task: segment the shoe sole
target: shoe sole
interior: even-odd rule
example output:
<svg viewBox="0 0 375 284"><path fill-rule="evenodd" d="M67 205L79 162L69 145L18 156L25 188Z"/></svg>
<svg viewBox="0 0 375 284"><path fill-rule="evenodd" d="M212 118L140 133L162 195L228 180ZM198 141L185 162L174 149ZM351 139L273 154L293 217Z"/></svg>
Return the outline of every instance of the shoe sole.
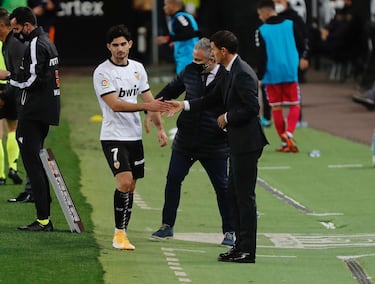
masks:
<svg viewBox="0 0 375 284"><path fill-rule="evenodd" d="M234 246L234 242L230 243L221 242L221 244L219 245L226 247L233 247Z"/></svg>
<svg viewBox="0 0 375 284"><path fill-rule="evenodd" d="M135 246L134 248L124 248L116 247L113 243L113 248L114 248L118 250L124 250L131 251L135 250Z"/></svg>
<svg viewBox="0 0 375 284"><path fill-rule="evenodd" d="M287 143L287 147L286 147L285 151L281 151L279 152L284 152L289 153L287 152L297 153L299 152L297 147L293 139L288 137L288 136L284 134L284 135L281 136L282 140L286 143Z"/></svg>
<svg viewBox="0 0 375 284"><path fill-rule="evenodd" d="M164 237L160 237L154 236L152 235L149 239L149 240L154 241L165 241L171 239L173 239L173 236Z"/></svg>

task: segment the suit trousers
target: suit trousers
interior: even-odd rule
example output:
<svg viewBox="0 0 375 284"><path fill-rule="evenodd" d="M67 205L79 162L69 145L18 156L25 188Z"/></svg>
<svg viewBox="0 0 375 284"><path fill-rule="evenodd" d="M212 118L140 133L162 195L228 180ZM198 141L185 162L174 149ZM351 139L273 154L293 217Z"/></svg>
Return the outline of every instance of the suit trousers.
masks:
<svg viewBox="0 0 375 284"><path fill-rule="evenodd" d="M255 257L256 249L257 221L256 195L255 190L257 178L257 168L258 160L262 153L263 149L261 149L256 151L230 156L229 181L229 194L233 209L236 238L235 246L239 251L249 253Z"/></svg>
<svg viewBox="0 0 375 284"><path fill-rule="evenodd" d="M25 169L30 180L31 186L35 201L35 205L37 212L37 218L41 220L46 219L50 216L50 206L51 200L49 183L42 163L39 154L49 130L49 125L39 121L25 120L19 120L16 132L16 137Z"/></svg>
<svg viewBox="0 0 375 284"><path fill-rule="evenodd" d="M173 227L175 223L180 199L181 189L181 185L193 164L198 160L201 164L207 173L214 188L216 194L217 202L221 217L222 223L222 232L233 232L234 230L232 214L228 193L227 158L221 158L212 159L204 158L194 158L178 151L172 150L165 190L165 197L162 216L162 223L167 224ZM200 190L198 187L196 190Z"/></svg>

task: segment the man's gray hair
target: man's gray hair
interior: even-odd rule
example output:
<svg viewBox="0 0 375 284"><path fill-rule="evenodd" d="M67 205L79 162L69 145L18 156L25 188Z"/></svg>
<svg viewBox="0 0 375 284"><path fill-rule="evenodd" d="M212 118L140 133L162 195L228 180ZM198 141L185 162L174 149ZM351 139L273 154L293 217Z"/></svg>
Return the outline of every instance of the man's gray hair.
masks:
<svg viewBox="0 0 375 284"><path fill-rule="evenodd" d="M200 49L204 51L205 56L207 59L211 58L212 54L211 53L212 51L210 41L208 38L203 37L197 42L194 48L195 49Z"/></svg>

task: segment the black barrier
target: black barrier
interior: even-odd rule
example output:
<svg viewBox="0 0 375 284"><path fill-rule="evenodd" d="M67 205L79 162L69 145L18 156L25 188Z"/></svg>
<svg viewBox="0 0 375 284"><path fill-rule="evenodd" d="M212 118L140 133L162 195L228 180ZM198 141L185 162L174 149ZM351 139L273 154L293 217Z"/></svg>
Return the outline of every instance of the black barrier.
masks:
<svg viewBox="0 0 375 284"><path fill-rule="evenodd" d="M134 9L134 3L145 2L147 0L111 0L101 1L97 0L91 1L81 0L61 0L62 7L56 25L56 45L59 51L61 65L96 65L104 60L109 54L105 45L105 33L109 27L115 24L126 24L133 35L134 45L131 52L131 57L139 60L146 64L151 63L152 47L153 41L151 31L152 14L150 10L144 11ZM214 32L220 29L227 29L233 31L238 37L240 41L240 55L252 65L255 57L255 49L253 41L254 33L260 22L257 15L256 8L259 1L239 0L230 1L224 0L201 0L200 10L198 14L198 22L203 36L209 36ZM365 18L369 18L370 0L353 1L353 5L360 10ZM316 0L305 0L307 11L307 22L310 23L312 17L311 13L313 1L318 7L320 2ZM146 46L138 49L138 27L145 27L143 42ZM157 2L157 6L161 13L163 0L152 0ZM162 19L159 12L159 26ZM162 54L159 49L159 56ZM159 27L159 32L163 28Z"/></svg>
<svg viewBox="0 0 375 284"><path fill-rule="evenodd" d="M55 42L59 52L61 65L96 65L104 60L109 54L105 45L105 34L109 27L116 24L123 24L127 25L133 36L135 44L132 50L132 56L143 61L149 61L148 56L149 52L138 52L137 47L137 29L141 26L145 26L147 30L145 35L148 43L150 39L151 12L134 11L133 6L133 1L129 0L85 1L74 0L72 1L61 1L61 7L56 24L56 33Z"/></svg>

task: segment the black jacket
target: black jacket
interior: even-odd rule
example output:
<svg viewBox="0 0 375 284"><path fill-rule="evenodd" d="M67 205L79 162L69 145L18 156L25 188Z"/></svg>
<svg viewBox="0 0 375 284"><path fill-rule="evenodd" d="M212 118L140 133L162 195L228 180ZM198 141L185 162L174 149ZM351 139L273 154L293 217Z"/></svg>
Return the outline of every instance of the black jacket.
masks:
<svg viewBox="0 0 375 284"><path fill-rule="evenodd" d="M177 122L178 129L172 147L174 150L179 151L194 158L224 158L228 156L228 146L226 133L218 127L217 121L217 117L224 112L223 106L200 112L182 112L179 116ZM157 94L156 98L163 97L164 100L176 99L186 90L185 100L190 100L206 96L211 93L225 71L223 67L220 67L213 81L205 88L201 74L194 68L193 64L189 64L175 79L166 86Z"/></svg>
<svg viewBox="0 0 375 284"><path fill-rule="evenodd" d="M55 125L59 125L60 109L60 85L58 69L58 54L55 45L48 40L48 35L44 32L42 28L38 26L30 35L30 43L24 54L20 74L13 74L10 81L11 85L18 87L22 89L22 94L19 103L20 112L19 113L19 120L30 120L39 121L46 124Z"/></svg>
<svg viewBox="0 0 375 284"><path fill-rule="evenodd" d="M16 77L19 73L22 60L26 47L27 46L14 37L12 30L7 36L3 44L2 51L5 63L7 70L11 72ZM10 99L16 99L15 96L20 95L20 89L10 85L8 83L4 91L1 95L1 98L6 101Z"/></svg>
<svg viewBox="0 0 375 284"><path fill-rule="evenodd" d="M190 101L191 112L195 112L211 108L215 106L224 106L225 111L221 113L227 112L227 118L228 122L227 126L228 140L231 155L239 155L255 151L261 150L268 142L262 128L259 117L259 113L260 107L258 101L258 79L252 68L238 56L234 61L231 70L220 83L212 94L203 98L197 99Z"/></svg>
<svg viewBox="0 0 375 284"><path fill-rule="evenodd" d="M287 9L277 15L283 19L288 19L294 22L295 32L296 33L298 38L303 41L303 45L301 42L301 47L302 51L299 52L300 56L300 58L309 59L310 55L309 42L309 35L308 28L306 24L300 15L294 10L288 7Z"/></svg>

